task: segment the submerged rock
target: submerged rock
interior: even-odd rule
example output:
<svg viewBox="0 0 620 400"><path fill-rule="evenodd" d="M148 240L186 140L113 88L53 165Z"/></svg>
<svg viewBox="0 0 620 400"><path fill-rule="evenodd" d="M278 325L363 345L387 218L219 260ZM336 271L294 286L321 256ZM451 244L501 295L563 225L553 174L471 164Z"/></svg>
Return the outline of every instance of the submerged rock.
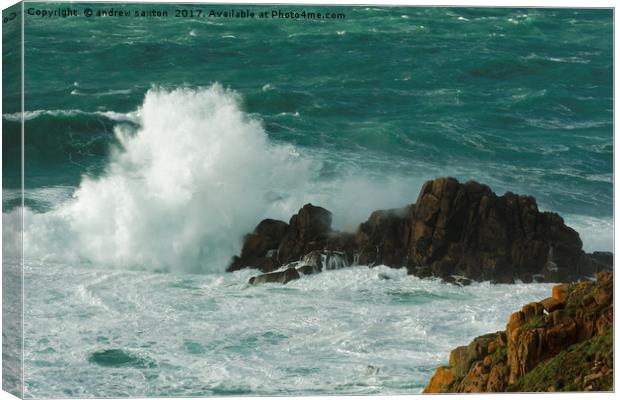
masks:
<svg viewBox="0 0 620 400"><path fill-rule="evenodd" d="M255 285L266 283L278 283L285 284L289 282L300 278L298 271L294 268L287 268L286 270L275 272L265 274L250 278L248 283Z"/></svg>
<svg viewBox="0 0 620 400"><path fill-rule="evenodd" d="M357 263L370 266L382 264L393 267L407 267L409 273L421 277L441 277L444 281L465 284L470 280L512 284L517 278L523 282L571 282L613 268L613 257L612 253L596 252L588 255L582 251L582 243L577 232L565 225L563 219L555 213L540 212L533 197L518 195L508 192L499 197L487 186L474 181L462 183L453 178L438 178L424 184L415 203L399 209L374 211L366 222L361 224L355 233L336 232L331 229L332 214L324 208L306 204L286 223L281 221L264 220L245 238L241 255L233 258L229 271L249 266L268 273L292 262L303 261L304 266L312 266L312 273ZM335 255L339 257L328 258L325 262L324 255ZM310 272L309 267L304 267L303 271Z"/></svg>
<svg viewBox="0 0 620 400"><path fill-rule="evenodd" d="M300 266L295 269L300 273L304 275L310 275L315 274L320 272L322 271L316 268L318 267L311 265L304 265Z"/></svg>

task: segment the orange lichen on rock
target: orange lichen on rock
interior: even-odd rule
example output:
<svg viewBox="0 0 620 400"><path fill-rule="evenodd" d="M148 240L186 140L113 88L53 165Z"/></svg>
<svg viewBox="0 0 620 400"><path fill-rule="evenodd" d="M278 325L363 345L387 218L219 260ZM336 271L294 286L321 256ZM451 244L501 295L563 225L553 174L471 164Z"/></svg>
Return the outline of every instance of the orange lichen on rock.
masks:
<svg viewBox="0 0 620 400"><path fill-rule="evenodd" d="M552 297L558 301L561 302L565 302L566 298L566 292L569 285L567 284L561 284L554 286L552 289Z"/></svg>
<svg viewBox="0 0 620 400"><path fill-rule="evenodd" d="M439 393L443 391L443 389L451 386L454 380L453 372L451 368L447 367L439 367L426 388L425 387L424 393Z"/></svg>
<svg viewBox="0 0 620 400"><path fill-rule="evenodd" d="M450 366L439 368L424 391L425 393L454 392L551 391L563 391L612 390L613 362L612 352L613 296L613 273L602 272L597 275L597 282L585 281L569 285L557 285L552 290L552 296L539 302L527 303L522 309L511 314L505 331L478 337L467 346L458 347L450 353Z"/></svg>

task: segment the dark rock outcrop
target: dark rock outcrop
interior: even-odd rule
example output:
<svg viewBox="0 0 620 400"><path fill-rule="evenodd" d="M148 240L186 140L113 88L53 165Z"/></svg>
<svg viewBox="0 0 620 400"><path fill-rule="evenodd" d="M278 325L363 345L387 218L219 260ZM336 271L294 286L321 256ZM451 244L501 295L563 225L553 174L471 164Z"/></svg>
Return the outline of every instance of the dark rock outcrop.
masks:
<svg viewBox="0 0 620 400"><path fill-rule="evenodd" d="M526 282L571 282L600 271L611 270L613 265L613 254L599 252L588 255L582 251L582 243L577 232L565 225L563 219L555 213L540 212L533 197L517 195L510 192L498 197L488 186L472 181L460 184L455 178L438 178L424 184L415 204L399 209L374 211L355 233L336 232L331 229L332 214L324 208L306 204L287 224L281 221L263 220L252 234L246 235L240 257L235 257L227 270L232 271L248 266L269 272L313 254L341 254L346 265L357 263L370 266L382 264L393 267L407 267L409 273L423 278L435 276L449 282L474 280L479 281L488 280L498 283L513 283L517 279ZM314 266L313 272L319 272L324 268L308 262L303 263Z"/></svg>
<svg viewBox="0 0 620 400"><path fill-rule="evenodd" d="M314 274L319 273L322 271L315 266L311 265L303 265L295 268L300 273L304 275L310 275Z"/></svg>
<svg viewBox="0 0 620 400"><path fill-rule="evenodd" d="M591 253L586 253L582 254L581 258L578 263L579 275L584 276L594 276L596 273L604 271L611 271L613 268L613 253L609 252L595 252Z"/></svg>
<svg viewBox="0 0 620 400"><path fill-rule="evenodd" d="M294 268L288 268L284 270L276 272L269 273L250 278L248 283L255 285L266 283L278 283L285 284L289 282L300 278L298 271Z"/></svg>
<svg viewBox="0 0 620 400"><path fill-rule="evenodd" d="M351 263L346 253L338 251L322 250L324 251L317 250L313 250L301 259L301 263L306 267L312 267L315 273L321 272L324 270L328 270L339 269L351 265Z"/></svg>
<svg viewBox="0 0 620 400"><path fill-rule="evenodd" d="M476 338L470 345L458 347L451 352L449 366L439 367L425 389L425 393L454 392L493 392L516 391L522 392L557 391L612 390L613 364L613 275L607 271L597 274L597 282L585 281L569 285L563 284L553 288L552 297L540 302L530 303L511 315L505 330Z"/></svg>
<svg viewBox="0 0 620 400"><path fill-rule="evenodd" d="M259 223L254 232L245 236L240 257L235 256L227 271L234 271L249 266L257 268L264 272L268 272L277 269L282 264L277 260L275 251L286 234L289 226L285 222L271 219L265 219Z"/></svg>
<svg viewBox="0 0 620 400"><path fill-rule="evenodd" d="M316 207L311 204L307 204L299 210L298 214L292 216L289 223L289 227L278 247L278 259L284 264L297 261L306 254L314 250L321 250L325 248L331 229L332 215L329 211L321 207Z"/></svg>
<svg viewBox="0 0 620 400"><path fill-rule="evenodd" d="M332 214L328 210L311 204L307 204L300 209L298 213L292 216L288 224L282 221L268 219L261 221L252 233L245 236L240 256L235 256L226 270L230 272L247 267L256 268L264 272L270 272L292 262L298 261L313 251L334 251L345 254L348 265L352 263L355 246L355 234L331 231Z"/></svg>
<svg viewBox="0 0 620 400"><path fill-rule="evenodd" d="M400 267L405 266L408 258L411 226L410 221L412 220L413 206L408 206L401 209L384 210L374 211L370 216L368 220L360 225L355 237L357 247L359 255L359 263L363 265L370 265L381 264L393 267Z"/></svg>
<svg viewBox="0 0 620 400"><path fill-rule="evenodd" d="M524 275L543 274L547 281L576 279L576 261L581 257L581 241L577 232L566 226L557 214L539 212L535 199L528 196L519 196L509 192L499 198L488 187L472 181L462 184L452 178L441 178L425 183L417 200L411 227L411 238L409 246L409 266L430 266L433 275L445 278L452 275L461 275L477 280L492 280L507 284Z"/></svg>

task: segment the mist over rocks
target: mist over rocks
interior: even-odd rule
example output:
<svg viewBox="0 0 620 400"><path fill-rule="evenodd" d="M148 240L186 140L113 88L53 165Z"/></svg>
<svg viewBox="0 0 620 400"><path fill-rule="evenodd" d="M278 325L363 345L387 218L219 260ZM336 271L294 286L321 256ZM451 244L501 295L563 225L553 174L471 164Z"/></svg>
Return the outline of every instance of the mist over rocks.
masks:
<svg viewBox="0 0 620 400"><path fill-rule="evenodd" d="M474 181L463 183L448 177L427 181L422 187L415 203L396 209L373 211L366 222L361 223L355 233L338 232L331 229L332 213L326 209L310 204L305 205L287 222L267 219L260 222L253 232L245 236L241 254L234 257L226 271L232 271L247 267L258 269L265 273L273 272L284 266L292 266L304 271L320 272L329 258L332 266L369 265L384 265L396 268L407 267L408 273L421 277L438 277L447 282L490 281L497 283L514 283L516 279L526 282L570 282L613 268L613 254L605 252L585 253L578 233L566 225L558 214L539 211L535 198L507 192L499 197L487 186Z"/></svg>

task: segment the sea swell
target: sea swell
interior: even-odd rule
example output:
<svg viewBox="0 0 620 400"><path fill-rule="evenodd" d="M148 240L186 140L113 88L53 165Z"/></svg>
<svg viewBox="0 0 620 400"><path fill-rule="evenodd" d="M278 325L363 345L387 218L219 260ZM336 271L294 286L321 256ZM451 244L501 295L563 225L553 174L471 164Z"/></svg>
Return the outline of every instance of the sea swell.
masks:
<svg viewBox="0 0 620 400"><path fill-rule="evenodd" d="M436 172L427 164L407 176L397 173L389 176L378 164L374 169L360 170L356 160L334 159L334 155L295 146L269 138L260 119L242 111L241 100L237 93L216 84L209 87L166 89L154 87L146 93L142 105L135 111L123 114L110 111L87 112L78 110L33 111L25 114L27 124L26 161L40 157L29 165L42 167L56 164L67 175L67 160L75 165L76 182L26 188L25 233L25 253L28 258L110 267L193 272L222 272L232 255L239 252L242 236L265 217L286 219L305 203L312 202L334 211L334 228L352 232L373 210L397 207L414 202L423 181ZM582 235L586 250L609 250L613 225L610 218L573 214L568 219ZM8 188L2 197L7 223L15 219L21 191ZM18 124L19 113L2 116L4 124ZM9 149L19 144L8 139Z"/></svg>

